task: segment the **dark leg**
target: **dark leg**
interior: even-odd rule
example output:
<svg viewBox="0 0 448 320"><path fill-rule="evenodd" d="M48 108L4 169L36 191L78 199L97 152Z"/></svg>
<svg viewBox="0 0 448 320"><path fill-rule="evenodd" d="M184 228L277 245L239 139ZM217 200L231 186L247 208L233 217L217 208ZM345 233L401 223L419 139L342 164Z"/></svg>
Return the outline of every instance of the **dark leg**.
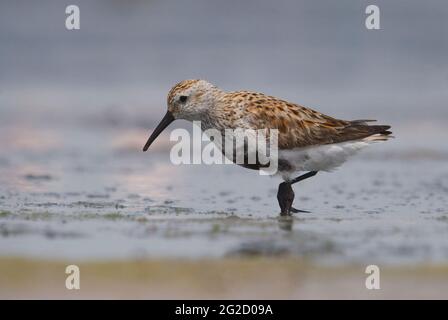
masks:
<svg viewBox="0 0 448 320"><path fill-rule="evenodd" d="M296 178L291 180L290 183L293 184L304 180L308 178L312 177L318 173L318 171L311 171L307 173L300 176Z"/></svg>
<svg viewBox="0 0 448 320"><path fill-rule="evenodd" d="M294 199L295 195L291 185L298 182L306 179L312 177L317 174L317 171L311 171L296 178L290 181L281 183L278 190L277 197L281 210L281 215L290 215L291 213L304 212L309 212L296 209L292 206Z"/></svg>
<svg viewBox="0 0 448 320"><path fill-rule="evenodd" d="M293 201L295 196L290 183L288 182L284 182L279 185L277 196L277 197L281 210L280 216L281 215L290 215L290 213Z"/></svg>

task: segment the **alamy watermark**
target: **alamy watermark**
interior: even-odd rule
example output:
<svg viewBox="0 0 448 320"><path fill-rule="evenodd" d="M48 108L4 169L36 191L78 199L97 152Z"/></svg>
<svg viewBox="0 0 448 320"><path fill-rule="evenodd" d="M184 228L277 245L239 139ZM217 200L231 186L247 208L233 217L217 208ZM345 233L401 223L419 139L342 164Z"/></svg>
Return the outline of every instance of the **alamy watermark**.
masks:
<svg viewBox="0 0 448 320"><path fill-rule="evenodd" d="M76 265L70 265L66 267L65 272L68 275L65 282L65 285L68 290L79 290L80 288L80 270L78 266Z"/></svg>
<svg viewBox="0 0 448 320"><path fill-rule="evenodd" d="M365 272L368 275L365 281L365 285L366 289L371 290L379 290L380 288L380 268L376 265L370 265L366 267Z"/></svg>
<svg viewBox="0 0 448 320"><path fill-rule="evenodd" d="M368 5L365 10L365 12L368 16L366 18L365 23L365 27L369 30L379 30L380 28L380 10L378 6L376 5Z"/></svg>
<svg viewBox="0 0 448 320"><path fill-rule="evenodd" d="M171 149L170 156L171 162L176 165L185 164L230 164L234 163L245 166L254 166L258 168L261 175L272 175L276 173L278 168L278 129L227 129L223 130L209 129L201 131L201 121L193 121L192 137L189 131L180 128L172 131L170 135L170 141L178 141Z"/></svg>
<svg viewBox="0 0 448 320"><path fill-rule="evenodd" d="M65 12L68 16L66 17L65 24L67 30L79 30L80 28L80 10L78 6L76 5L69 5L68 7L67 5Z"/></svg>

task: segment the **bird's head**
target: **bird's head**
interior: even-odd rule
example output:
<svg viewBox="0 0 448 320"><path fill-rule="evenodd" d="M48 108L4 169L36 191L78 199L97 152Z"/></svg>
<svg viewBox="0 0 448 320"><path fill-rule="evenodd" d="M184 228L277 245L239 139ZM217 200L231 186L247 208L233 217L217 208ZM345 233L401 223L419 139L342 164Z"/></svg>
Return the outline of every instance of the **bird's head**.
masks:
<svg viewBox="0 0 448 320"><path fill-rule="evenodd" d="M183 119L191 121L197 120L201 120L204 114L212 107L217 96L221 91L215 86L204 80L184 80L173 87L169 92L167 98L167 103L168 109L165 115L159 124L153 132L144 146L143 151L146 151L153 142L170 123L177 119Z"/></svg>

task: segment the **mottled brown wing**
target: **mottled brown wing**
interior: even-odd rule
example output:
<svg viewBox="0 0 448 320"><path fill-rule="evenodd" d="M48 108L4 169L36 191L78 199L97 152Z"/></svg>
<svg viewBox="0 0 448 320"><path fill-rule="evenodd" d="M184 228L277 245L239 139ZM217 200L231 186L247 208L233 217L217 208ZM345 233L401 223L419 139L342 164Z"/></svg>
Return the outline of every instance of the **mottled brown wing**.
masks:
<svg viewBox="0 0 448 320"><path fill-rule="evenodd" d="M336 119L311 109L272 97L257 93L253 95L251 100L246 100L246 119L250 124L252 128L259 129L267 128L279 130L279 149L285 149L335 143L365 138L377 133L390 134L388 130L391 126L369 125L366 123L372 120L362 120L348 121Z"/></svg>

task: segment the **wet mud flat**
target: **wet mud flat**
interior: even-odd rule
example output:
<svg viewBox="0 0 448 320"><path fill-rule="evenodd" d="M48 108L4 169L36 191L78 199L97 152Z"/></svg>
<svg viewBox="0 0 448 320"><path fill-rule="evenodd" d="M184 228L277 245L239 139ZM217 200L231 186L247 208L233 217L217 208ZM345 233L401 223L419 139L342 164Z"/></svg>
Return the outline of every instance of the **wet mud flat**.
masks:
<svg viewBox="0 0 448 320"><path fill-rule="evenodd" d="M0 167L0 256L9 256L84 259L179 258L213 258L243 256L288 256L310 259L317 263L333 265L357 263L394 264L443 263L448 262L448 173L447 162L437 159L417 159L404 161L398 158L380 159L371 158L369 154L356 158L334 173L320 173L315 177L295 186L296 197L295 206L312 212L280 218L276 196L277 178L267 177L233 165L213 166L198 165L175 166L167 161L168 154L156 153L144 158L138 153L118 153L110 157L108 153L83 158L64 154L34 159L31 166L28 158L17 157Z"/></svg>
<svg viewBox="0 0 448 320"><path fill-rule="evenodd" d="M291 217L280 217L276 196L279 178L262 176L234 165L209 166L201 165L175 166L169 162L169 149L159 144L151 154L142 154L137 141L145 132L130 132L126 135L108 130L92 133L64 131L64 141L46 140L42 130L30 136L40 141L13 140L2 134L4 150L0 155L0 267L3 271L1 295L5 297L59 296L60 277L65 277L63 265L74 264L87 269L85 297L119 297L112 288L126 288L122 297L200 297L212 294L216 297L342 297L373 297L365 288L365 266L373 264L379 266L385 281L378 297L414 297L408 288L412 283L428 290L420 290L415 297L440 297L445 295L448 257L448 170L446 153L429 147L421 150L382 146L375 146L332 173L320 173L315 177L295 186L296 197L295 206L312 212L296 214ZM151 269L172 270L168 273L156 272L140 285L134 277ZM207 286L198 276L208 269L208 279L215 289ZM47 280L48 285L34 285L41 278ZM272 292L262 285L274 286L280 286ZM254 274L256 278L248 278L244 270ZM229 267L229 278L221 278ZM334 291L324 289L327 281ZM123 279L115 282L106 276ZM122 272L133 274L122 278Z"/></svg>

